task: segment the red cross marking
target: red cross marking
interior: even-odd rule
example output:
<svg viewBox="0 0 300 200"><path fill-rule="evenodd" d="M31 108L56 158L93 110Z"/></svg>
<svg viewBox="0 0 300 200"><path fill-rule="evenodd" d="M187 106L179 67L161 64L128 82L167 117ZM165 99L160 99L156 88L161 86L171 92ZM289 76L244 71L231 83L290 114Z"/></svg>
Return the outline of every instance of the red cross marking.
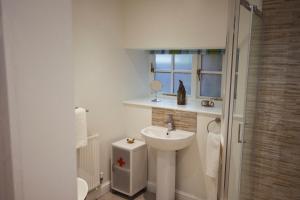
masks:
<svg viewBox="0 0 300 200"><path fill-rule="evenodd" d="M124 162L123 158L120 157L118 161L117 161L120 167L124 167L122 166L125 165L125 160Z"/></svg>

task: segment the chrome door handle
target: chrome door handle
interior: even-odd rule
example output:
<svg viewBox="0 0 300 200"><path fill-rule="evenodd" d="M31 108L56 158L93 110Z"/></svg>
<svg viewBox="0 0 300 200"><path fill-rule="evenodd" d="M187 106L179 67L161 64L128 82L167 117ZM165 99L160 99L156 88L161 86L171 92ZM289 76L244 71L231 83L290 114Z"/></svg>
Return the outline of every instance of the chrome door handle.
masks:
<svg viewBox="0 0 300 200"><path fill-rule="evenodd" d="M243 144L241 143L245 143L241 138L241 125L243 124L239 123L238 126L238 143Z"/></svg>

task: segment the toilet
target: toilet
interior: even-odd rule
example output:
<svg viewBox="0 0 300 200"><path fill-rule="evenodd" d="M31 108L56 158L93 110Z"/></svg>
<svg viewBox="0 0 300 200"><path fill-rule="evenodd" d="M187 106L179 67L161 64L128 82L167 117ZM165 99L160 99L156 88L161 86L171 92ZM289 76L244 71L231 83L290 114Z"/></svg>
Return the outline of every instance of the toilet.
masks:
<svg viewBox="0 0 300 200"><path fill-rule="evenodd" d="M80 200L84 200L86 198L88 191L88 186L87 182L83 179L79 177L77 177L77 199Z"/></svg>

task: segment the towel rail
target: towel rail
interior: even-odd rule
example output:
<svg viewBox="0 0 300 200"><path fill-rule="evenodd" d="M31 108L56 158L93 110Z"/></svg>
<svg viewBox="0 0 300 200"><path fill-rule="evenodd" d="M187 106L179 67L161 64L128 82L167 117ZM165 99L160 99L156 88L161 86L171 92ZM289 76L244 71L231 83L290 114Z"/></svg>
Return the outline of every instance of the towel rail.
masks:
<svg viewBox="0 0 300 200"><path fill-rule="evenodd" d="M87 111L85 112L89 112L89 109L83 108ZM80 107L75 107L75 109L78 109Z"/></svg>
<svg viewBox="0 0 300 200"><path fill-rule="evenodd" d="M209 127L211 123L216 122L218 125L221 121L221 119L220 118L216 118L214 119L209 122L208 121L207 128L207 132L209 132Z"/></svg>

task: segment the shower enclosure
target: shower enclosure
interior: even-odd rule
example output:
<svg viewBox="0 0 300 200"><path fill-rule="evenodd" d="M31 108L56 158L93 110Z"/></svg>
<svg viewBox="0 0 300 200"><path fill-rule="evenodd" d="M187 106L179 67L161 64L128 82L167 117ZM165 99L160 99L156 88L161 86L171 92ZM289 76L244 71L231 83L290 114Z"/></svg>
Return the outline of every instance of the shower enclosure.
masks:
<svg viewBox="0 0 300 200"><path fill-rule="evenodd" d="M231 120L231 139L228 141L231 148L229 160L230 164L229 172L228 199L232 200L247 199L252 199L250 198L244 198L243 196L249 197L250 189L252 183L251 176L252 178L251 163L251 156L253 131L253 127L255 123L256 94L257 92L257 70L260 65L261 59L262 16L257 6L251 5L245 1L241 1L237 11L237 16L236 27L238 30L236 41L236 49L234 55L235 62L233 67L232 82L231 82L233 94L232 102L232 111L230 116Z"/></svg>
<svg viewBox="0 0 300 200"><path fill-rule="evenodd" d="M232 0L231 5L234 11L232 28L232 32L229 31L229 38L227 46L227 59L228 66L226 92L230 94L225 98L225 110L228 115L224 116L225 127L228 134L225 153L226 163L223 168L224 176L224 186L222 184L221 199L236 200L265 200L269 199L276 200L300 199L300 106L299 102L300 88L300 62L299 55L300 41L299 37L300 33L300 1L268 0L258 1Z"/></svg>

